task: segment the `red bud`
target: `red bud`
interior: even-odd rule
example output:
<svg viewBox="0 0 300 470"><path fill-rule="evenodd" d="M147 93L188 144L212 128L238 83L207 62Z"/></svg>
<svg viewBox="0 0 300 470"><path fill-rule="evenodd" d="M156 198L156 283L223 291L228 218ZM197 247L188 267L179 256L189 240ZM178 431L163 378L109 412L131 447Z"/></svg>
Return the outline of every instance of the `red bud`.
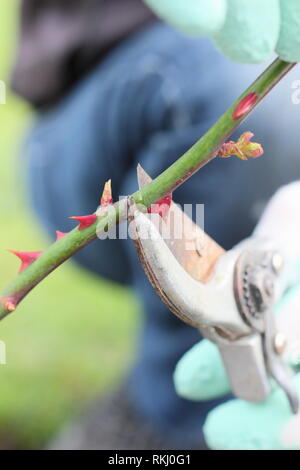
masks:
<svg viewBox="0 0 300 470"><path fill-rule="evenodd" d="M258 143L250 141L254 135L252 132L248 131L243 133L240 137L237 142L231 141L224 143L221 147L219 151L218 156L222 158L227 158L233 156L235 156L243 160L247 160L247 158L257 158L263 155L264 151L262 145Z"/></svg>
<svg viewBox="0 0 300 470"><path fill-rule="evenodd" d="M236 107L232 114L232 118L233 120L237 120L241 118L249 112L255 104L258 98L258 97L257 93L253 92L243 98L240 102Z"/></svg>
<svg viewBox="0 0 300 470"><path fill-rule="evenodd" d="M56 240L58 241L67 235L68 233L63 232L59 231L56 231Z"/></svg>
<svg viewBox="0 0 300 470"><path fill-rule="evenodd" d="M17 307L15 303L9 300L5 302L4 305L5 310L7 310L9 312L13 312L16 308Z"/></svg>

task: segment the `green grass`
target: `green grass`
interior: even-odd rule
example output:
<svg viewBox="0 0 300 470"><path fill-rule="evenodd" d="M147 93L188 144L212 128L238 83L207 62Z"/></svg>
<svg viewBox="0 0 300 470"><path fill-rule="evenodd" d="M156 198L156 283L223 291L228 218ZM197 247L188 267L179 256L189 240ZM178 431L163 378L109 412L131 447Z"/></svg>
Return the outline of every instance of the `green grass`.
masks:
<svg viewBox="0 0 300 470"><path fill-rule="evenodd" d="M6 445L31 448L41 447L70 417L76 414L91 400L111 387L127 369L130 360L137 316L137 306L132 294L127 290L90 275L78 269L70 262L54 273L29 295L15 313L0 324L0 340L5 341L7 350L7 365L0 365L0 437L0 447ZM36 250L45 248L48 243L26 205L18 162L22 137L30 123L30 112L22 102L8 93L6 105L0 105L0 228L0 290L14 277L18 267L18 261L4 249ZM16 0L0 0L0 25L2 45L0 52L0 80L7 81L8 71L13 55L16 32Z"/></svg>

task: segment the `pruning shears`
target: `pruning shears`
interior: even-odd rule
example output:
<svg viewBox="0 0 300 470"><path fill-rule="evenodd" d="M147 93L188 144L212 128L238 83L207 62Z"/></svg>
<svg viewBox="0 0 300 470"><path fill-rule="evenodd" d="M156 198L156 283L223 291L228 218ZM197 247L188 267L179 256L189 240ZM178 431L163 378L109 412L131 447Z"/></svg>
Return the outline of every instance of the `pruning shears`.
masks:
<svg viewBox="0 0 300 470"><path fill-rule="evenodd" d="M298 398L292 382L293 370L287 363L285 353L285 340L276 327L276 319L273 310L279 296L282 283L281 278L284 265L283 257L271 241L262 239L250 239L227 252L213 240L183 212L181 208L172 202L168 212L163 216L142 212L134 205L132 212L132 220L134 224L136 248L143 267L154 289L172 312L185 322L199 329L202 335L216 344L222 357L233 392L237 397L255 402L264 400L272 390L272 381L276 382L286 394L293 412L297 413L299 406ZM143 169L138 166L138 179L140 188L152 181Z"/></svg>

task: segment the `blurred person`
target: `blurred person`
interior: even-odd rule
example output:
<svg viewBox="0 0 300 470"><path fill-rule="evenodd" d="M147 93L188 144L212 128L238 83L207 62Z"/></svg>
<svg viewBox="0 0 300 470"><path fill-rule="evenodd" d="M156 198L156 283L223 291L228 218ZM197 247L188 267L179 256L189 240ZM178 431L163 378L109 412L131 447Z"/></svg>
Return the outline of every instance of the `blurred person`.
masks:
<svg viewBox="0 0 300 470"><path fill-rule="evenodd" d="M26 143L26 168L32 205L52 237L56 230L68 231L71 227L67 217L92 213L97 205L102 184L111 177L114 196L129 194L137 189L136 167L139 162L151 176L155 177L191 146L215 121L263 67L237 65L222 56L208 39L189 37L160 22L141 0L22 0L20 37L15 66L12 75L12 88L36 109L36 121ZM205 448L202 427L208 412L221 401L215 400L200 404L192 403L176 396L171 375L177 362L184 352L199 340L199 333L170 314L153 291L138 262L132 242L125 240L102 240L93 243L76 255L75 259L88 270L119 283L133 286L143 305L143 319L139 334L135 362L122 386L107 399L102 399L60 435L52 444L52 448L69 449L180 449ZM299 118L299 108L291 103L291 82L284 81L240 131L252 129L265 149L265 156L257 162L241 162L236 159L213 161L177 190L173 198L180 204L205 203L205 231L225 248L230 248L251 233L266 203L277 187L300 176L296 140Z"/></svg>

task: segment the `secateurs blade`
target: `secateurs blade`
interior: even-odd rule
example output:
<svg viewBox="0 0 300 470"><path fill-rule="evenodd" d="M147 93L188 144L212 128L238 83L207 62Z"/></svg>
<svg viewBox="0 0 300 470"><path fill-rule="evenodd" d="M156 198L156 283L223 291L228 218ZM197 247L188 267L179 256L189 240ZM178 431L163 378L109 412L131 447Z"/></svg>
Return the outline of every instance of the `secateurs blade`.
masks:
<svg viewBox="0 0 300 470"><path fill-rule="evenodd" d="M271 240L250 239L227 252L213 240L178 206L173 201L167 213L162 215L142 212L132 202L131 211L136 233L135 242L138 254L145 271L155 290L171 311L181 319L199 329L202 335L212 341L218 346L234 393L237 397L255 402L265 399L272 390L272 378L284 391L295 414L299 407L298 398L292 382L293 371L284 361L276 344L277 331L272 310L278 296L278 287L283 261L281 256ZM138 166L138 179L140 188L152 181L143 169Z"/></svg>

